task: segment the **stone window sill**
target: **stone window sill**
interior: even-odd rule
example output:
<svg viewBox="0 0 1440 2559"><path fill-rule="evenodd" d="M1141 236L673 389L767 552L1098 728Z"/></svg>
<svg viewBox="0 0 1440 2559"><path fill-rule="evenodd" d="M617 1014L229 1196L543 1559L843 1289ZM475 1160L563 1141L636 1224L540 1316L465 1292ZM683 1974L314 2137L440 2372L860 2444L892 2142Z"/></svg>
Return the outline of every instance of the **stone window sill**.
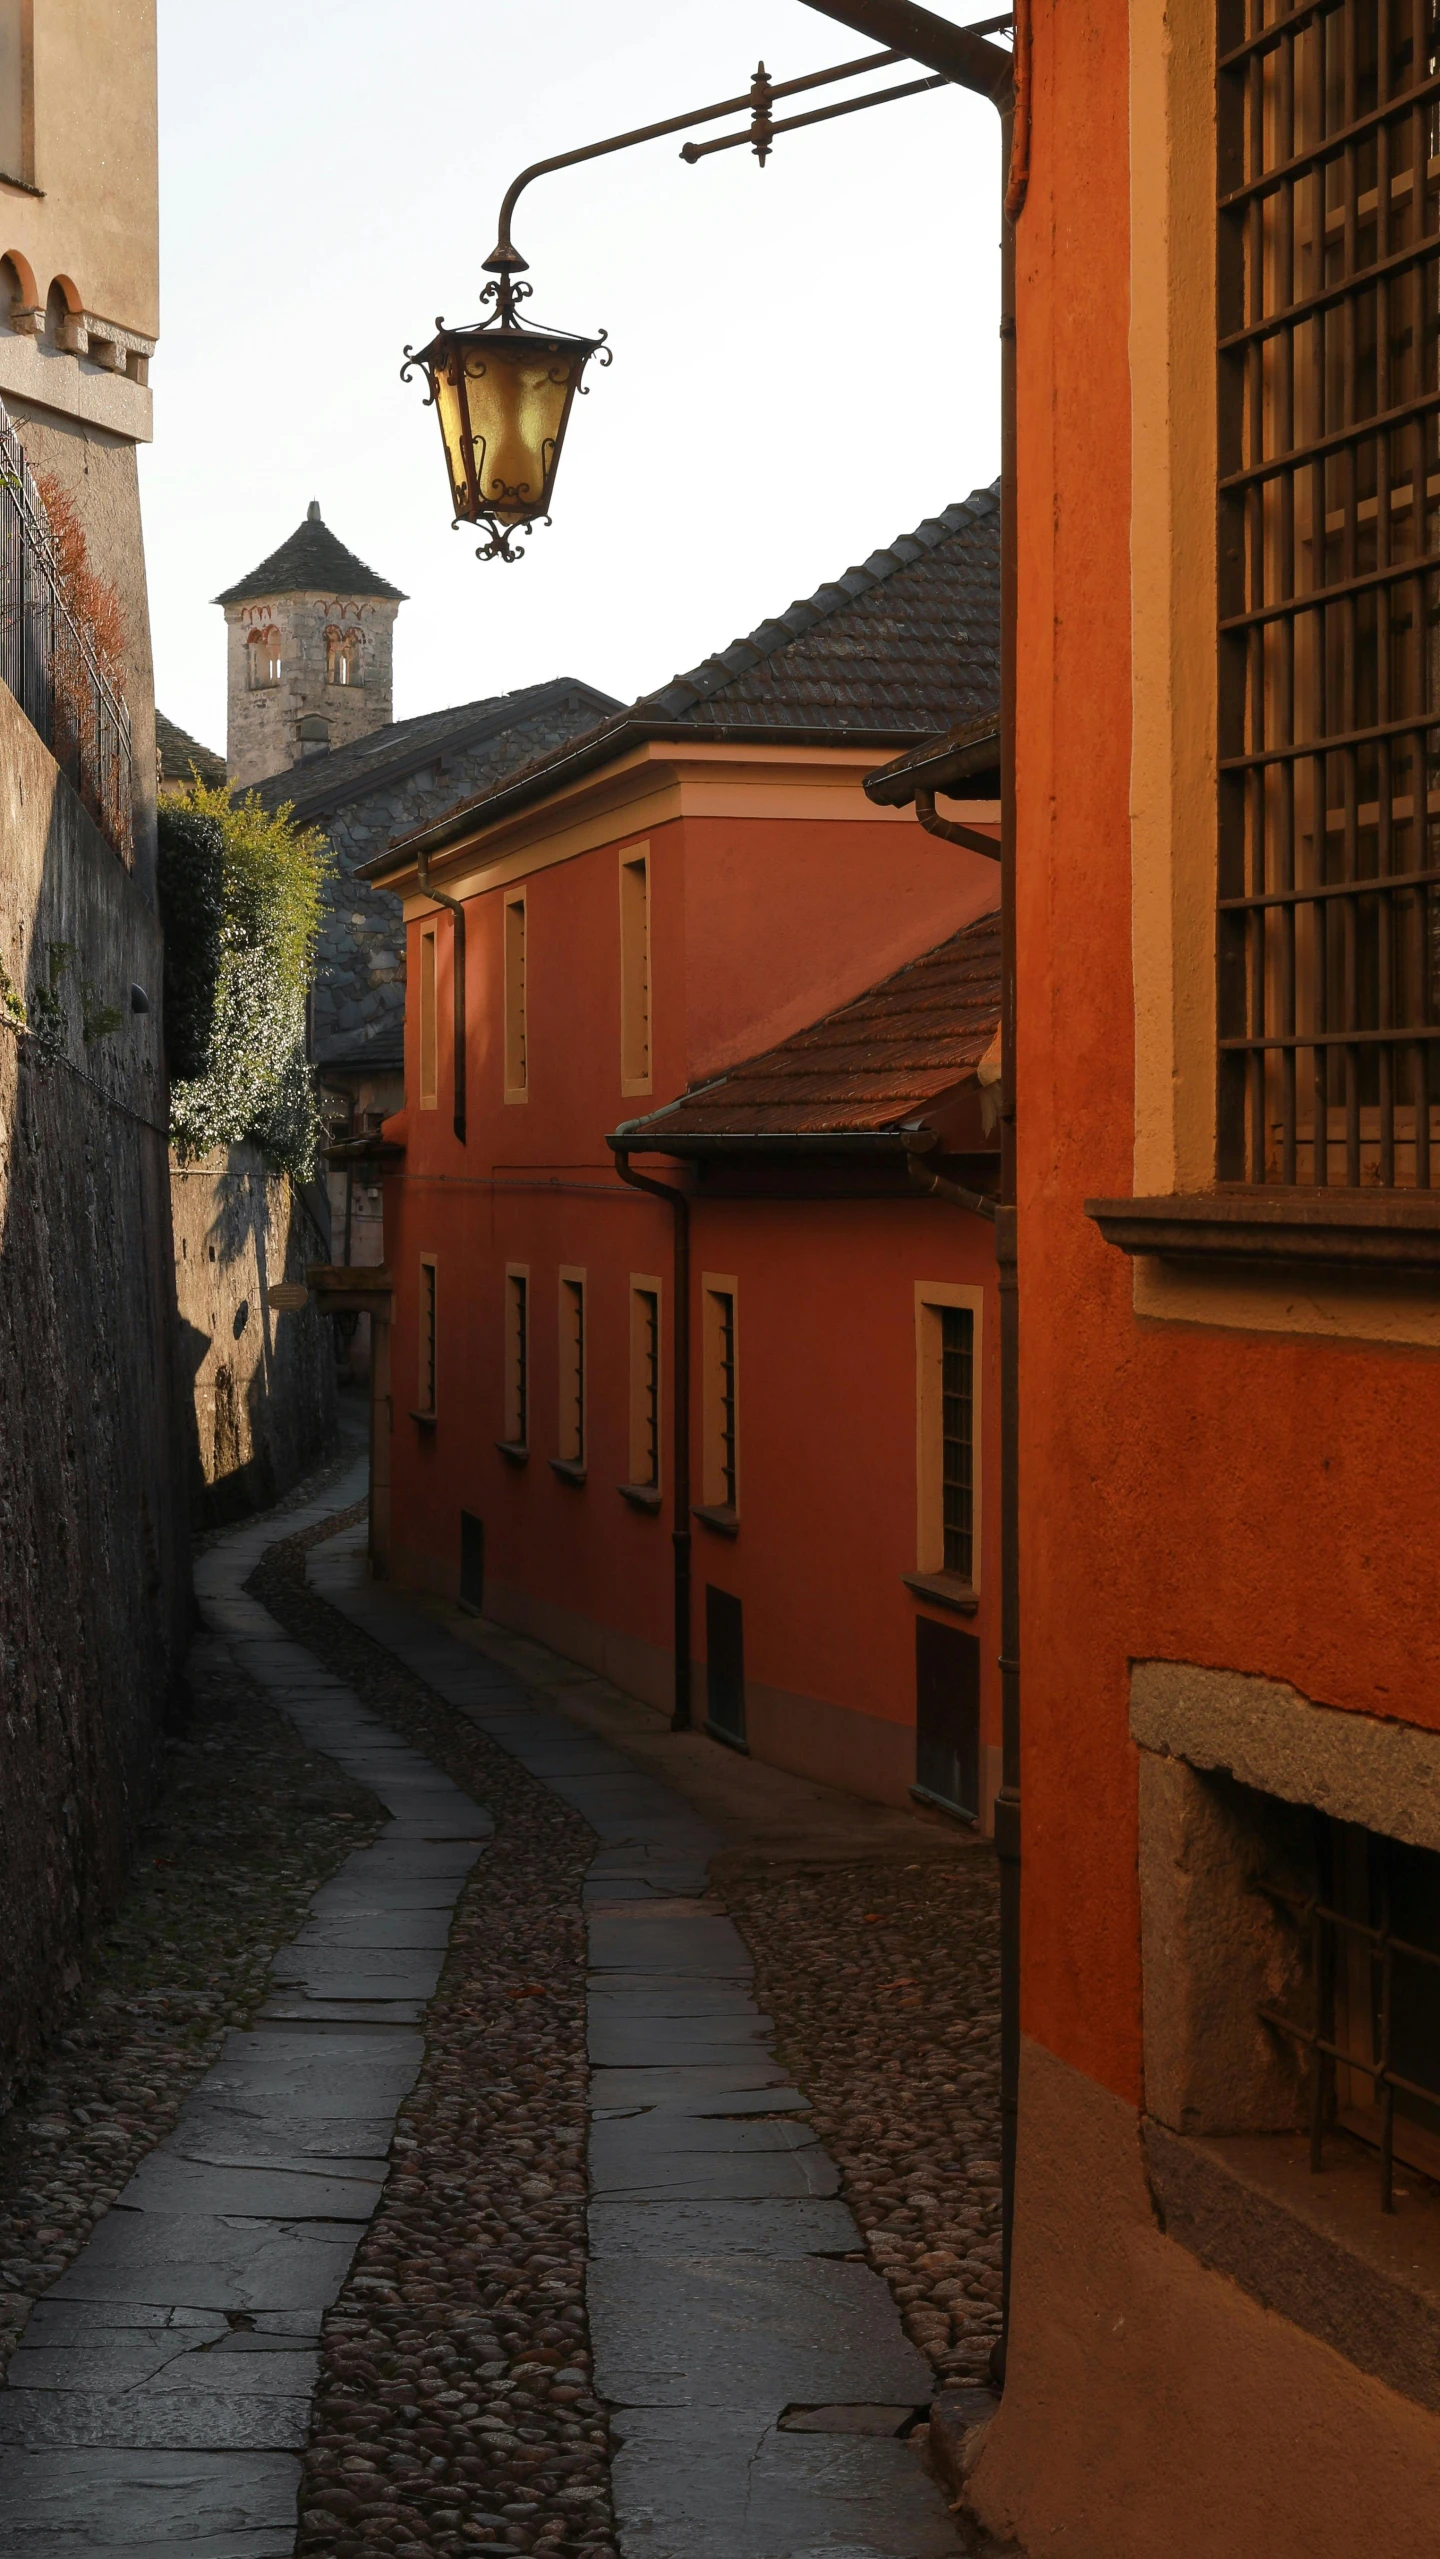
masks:
<svg viewBox="0 0 1440 2559"><path fill-rule="evenodd" d="M529 1452L528 1445L524 1443L499 1440L493 1443L498 1452L513 1466L518 1468L528 1464Z"/></svg>
<svg viewBox="0 0 1440 2559"><path fill-rule="evenodd" d="M1145 2153L1157 2214L1167 2235L1205 2264L1393 2390L1434 2411L1440 2408L1440 2191L1417 2172L1399 2168L1395 2215L1381 2213L1377 2156L1339 2133L1327 2137L1321 2175L1310 2174L1307 2139L1295 2133L1203 2139L1180 2136L1148 2117L1144 2122Z"/></svg>
<svg viewBox="0 0 1440 2559"><path fill-rule="evenodd" d="M973 1586L956 1575L915 1573L901 1576L904 1586L919 1597L961 1614L972 1615L978 1612L979 1594Z"/></svg>
<svg viewBox="0 0 1440 2559"><path fill-rule="evenodd" d="M617 1488L622 1498L635 1509L650 1514L658 1514L662 1504L662 1493L656 1486L622 1482Z"/></svg>
<svg viewBox="0 0 1440 2559"><path fill-rule="evenodd" d="M700 1505L693 1508L693 1516L714 1533L733 1539L739 1535L739 1520L737 1511L729 1505Z"/></svg>
<svg viewBox="0 0 1440 2559"><path fill-rule="evenodd" d="M1394 1269L1440 1268L1440 1192L1236 1188L1207 1193L1086 1201L1085 1210L1109 1244L1131 1255L1227 1261L1347 1264Z"/></svg>
<svg viewBox="0 0 1440 2559"><path fill-rule="evenodd" d="M583 1462L567 1460L551 1457L548 1462L553 1472L563 1481L578 1486L583 1486L587 1480L587 1468Z"/></svg>

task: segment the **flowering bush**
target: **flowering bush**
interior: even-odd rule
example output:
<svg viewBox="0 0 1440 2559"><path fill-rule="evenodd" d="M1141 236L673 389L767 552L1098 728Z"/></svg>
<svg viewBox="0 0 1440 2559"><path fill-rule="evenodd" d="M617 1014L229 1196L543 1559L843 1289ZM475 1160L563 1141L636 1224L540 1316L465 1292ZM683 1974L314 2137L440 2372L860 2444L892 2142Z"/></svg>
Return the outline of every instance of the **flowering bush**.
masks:
<svg viewBox="0 0 1440 2559"><path fill-rule="evenodd" d="M196 780L185 800L161 800L159 812L160 900L166 931L165 996L173 1139L183 1158L246 1139L259 1144L273 1168L305 1181L313 1173L322 1132L316 1087L306 1054L306 997L331 858L321 833L295 827L288 804L270 815L252 792L236 805L225 787L207 787Z"/></svg>

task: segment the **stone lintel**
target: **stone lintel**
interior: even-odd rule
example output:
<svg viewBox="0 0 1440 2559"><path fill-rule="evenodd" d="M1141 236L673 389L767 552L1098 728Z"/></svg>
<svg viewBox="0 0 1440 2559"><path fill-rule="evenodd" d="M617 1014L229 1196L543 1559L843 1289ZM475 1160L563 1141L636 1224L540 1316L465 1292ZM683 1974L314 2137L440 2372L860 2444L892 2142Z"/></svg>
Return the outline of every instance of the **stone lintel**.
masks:
<svg viewBox="0 0 1440 2559"><path fill-rule="evenodd" d="M1186 1761L1192 1768L1225 1771L1245 1785L1425 1848L1440 1851L1440 1731L1314 1702L1286 1682L1181 1662L1142 1660L1131 1665L1130 1735L1143 1750Z"/></svg>

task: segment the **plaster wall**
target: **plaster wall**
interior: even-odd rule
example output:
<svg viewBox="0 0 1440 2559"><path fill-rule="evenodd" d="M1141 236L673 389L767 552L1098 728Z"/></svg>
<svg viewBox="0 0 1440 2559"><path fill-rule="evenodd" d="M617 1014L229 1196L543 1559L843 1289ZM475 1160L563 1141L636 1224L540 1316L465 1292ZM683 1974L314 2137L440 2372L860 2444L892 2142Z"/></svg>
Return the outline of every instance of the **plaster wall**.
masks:
<svg viewBox="0 0 1440 2559"><path fill-rule="evenodd" d="M173 1699L190 1623L183 1439L172 1379L173 1288L159 1002L163 962L158 924L138 887L93 826L9 694L0 686L0 1333L0 2096L30 2055L73 1975L79 1943L114 1900L148 1800L167 1706ZM152 999L147 1014L131 1010L136 984Z"/></svg>
<svg viewBox="0 0 1440 2559"><path fill-rule="evenodd" d="M1031 2042L1022 2053L1011 2376L967 2492L990 2529L1061 2559L1251 2559L1409 2558L1432 2547L1440 2488L1440 2419L1257 2301L1165 2234L1152 2203L1137 2110Z"/></svg>
<svg viewBox="0 0 1440 2559"><path fill-rule="evenodd" d="M328 1452L337 1430L333 1325L311 1302L298 1309L274 1309L268 1295L274 1283L304 1283L306 1264L329 1259L328 1227L314 1197L267 1169L258 1148L245 1143L171 1171L180 1395L193 1408L189 1486L192 1525L201 1530L269 1506Z"/></svg>
<svg viewBox="0 0 1440 2559"><path fill-rule="evenodd" d="M350 1070L402 1068L405 996L405 927L396 897L357 875L361 866L387 852L392 841L493 783L592 722L596 714L591 699L577 694L467 744L463 736L437 739L433 752L406 770L404 729L388 742L377 741L374 778L345 773L329 798L322 758L263 795L268 806L294 791L299 817L322 828L336 860L317 955L313 1021L315 1056L322 1067L343 1065Z"/></svg>
<svg viewBox="0 0 1440 2559"><path fill-rule="evenodd" d="M26 74L21 165L0 175L0 255L20 253L37 284L41 306L55 278L64 278L75 311L106 318L152 342L158 333L158 215L155 0L28 0L24 10Z"/></svg>
<svg viewBox="0 0 1440 2559"><path fill-rule="evenodd" d="M326 593L298 593L245 601L226 607L228 691L227 764L231 783L242 788L313 759L316 752L342 748L391 723L393 706L393 631L398 604L373 595L355 598ZM359 633L358 676L345 684L329 680L330 633ZM278 632L281 674L275 683L253 683L251 633ZM326 728L323 744L301 738L301 721L321 720Z"/></svg>
<svg viewBox="0 0 1440 2559"><path fill-rule="evenodd" d="M994 865L944 851L917 826L729 817L675 820L612 840L467 899L467 1143L453 1136L452 919L436 915L437 1104L419 1107L418 1025L408 1024L407 1109L388 1129L407 1145L405 1176L386 1181L385 1252L394 1287L391 1569L397 1579L452 1593L458 1581L461 1509L484 1521L487 1583L500 1613L659 1703L668 1701L673 1630L670 1469L672 1218L617 1179L604 1132L654 1105L622 1085L619 865L641 845L650 851L651 1087L655 1104L713 1065L717 1037L742 1056L929 947L994 901ZM740 1287L741 1523L734 1539L695 1523L694 1645L703 1718L705 1581L743 1598L752 1749L779 1765L902 1803L914 1778L915 1619L927 1610L902 1578L916 1570L916 1282L994 1286L993 1229L935 1203L900 1199L696 1204L691 1245L697 1309L703 1270L735 1273ZM662 1508L649 1513L621 1496L630 1474L630 1287L633 1274L662 1282ZM587 1453L584 1484L560 1476L560 1269L585 1272ZM529 1456L504 1455L504 1314L507 1265L530 1274ZM503 912L518 885L526 894L527 1092L505 1100ZM982 1330L982 1552L998 1556L994 1308ZM419 1267L435 1255L437 1414L420 1420ZM981 1644L985 1746L999 1742L993 1573L967 1626ZM700 1326L693 1323L693 1499L700 1500Z"/></svg>
<svg viewBox="0 0 1440 2559"><path fill-rule="evenodd" d="M1431 1351L1334 1313L1377 1297L1338 1272L1290 1291L1290 1327L1181 1273L1161 1306L1085 1214L1084 1201L1178 1179L1203 1188L1204 1047L1185 1043L1214 1002L1208 920L1189 907L1177 863L1214 796L1204 760L1214 583L1175 568L1203 498L1204 450L1167 494L1153 478L1193 399L1208 306L1129 296L1132 265L1154 257L1165 154L1177 189L1207 163L1206 83L1190 81L1176 126L1170 80L1193 65L1194 16L1097 0L1038 0L1030 190L1017 235L1019 632L1017 877L1022 1576L1024 1638L1022 2016L1033 2050L1022 2098L1013 2339L1003 2414L976 2480L981 2512L1029 2546L1079 2554L1402 2551L1433 2537L1434 2425L1162 2237L1149 2214L1134 2130L1147 2090L1144 2024L1168 1993L1142 1972L1140 1755L1128 1721L1132 1662L1181 1664L1275 1682L1334 1712L1440 1732L1440 1653L1431 1562L1440 1522L1431 1450L1440 1431L1440 1370ZM1155 627L1162 592L1180 627Z"/></svg>

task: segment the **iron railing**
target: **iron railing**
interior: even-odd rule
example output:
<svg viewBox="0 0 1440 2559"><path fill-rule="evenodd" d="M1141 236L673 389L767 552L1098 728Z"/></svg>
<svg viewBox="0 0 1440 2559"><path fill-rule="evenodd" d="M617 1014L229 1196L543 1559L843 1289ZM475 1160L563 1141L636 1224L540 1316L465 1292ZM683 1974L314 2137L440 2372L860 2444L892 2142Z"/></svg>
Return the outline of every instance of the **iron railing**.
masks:
<svg viewBox="0 0 1440 2559"><path fill-rule="evenodd" d="M129 709L107 675L93 641L66 600L49 521L13 422L0 403L0 676L117 854L129 866L133 861L132 749Z"/></svg>
<svg viewBox="0 0 1440 2559"><path fill-rule="evenodd" d="M1440 39L1432 0L1219 0L1219 1176L1247 1184L1429 1188L1440 1182L1440 234Z"/></svg>
<svg viewBox="0 0 1440 2559"><path fill-rule="evenodd" d="M1308 2021L1269 2001L1259 2004L1260 2018L1304 2053L1308 2069L1310 2166L1321 2173L1325 2135L1337 2128L1357 2133L1378 2150L1381 2210L1393 2213L1397 2155L1434 2178L1440 2163L1440 1932L1437 1927L1440 1860L1375 1836L1364 1841L1369 1869L1355 1907L1345 1908L1346 1894L1320 1887L1304 1893L1271 1876L1258 1879L1257 1890L1295 1922L1307 1962L1313 2011ZM1438 1942L1417 1943L1416 1926Z"/></svg>

